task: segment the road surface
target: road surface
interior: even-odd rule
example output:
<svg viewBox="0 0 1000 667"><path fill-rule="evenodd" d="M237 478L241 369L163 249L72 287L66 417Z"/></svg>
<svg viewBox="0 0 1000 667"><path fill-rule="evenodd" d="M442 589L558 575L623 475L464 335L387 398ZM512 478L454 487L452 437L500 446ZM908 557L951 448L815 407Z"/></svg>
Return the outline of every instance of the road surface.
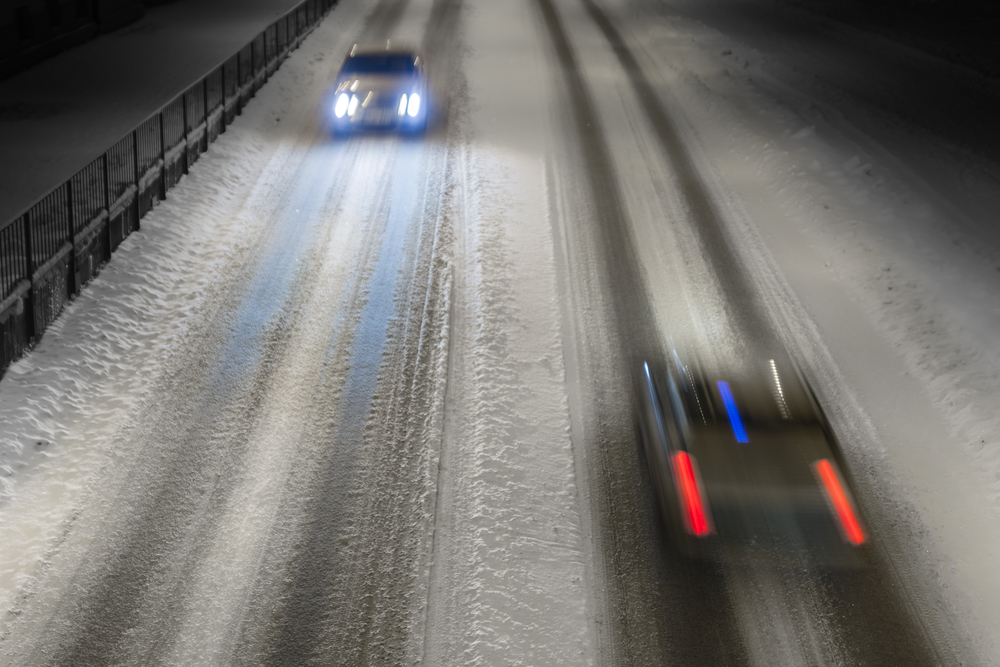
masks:
<svg viewBox="0 0 1000 667"><path fill-rule="evenodd" d="M878 338L878 327L850 302L850 285L823 283L819 266L796 266L818 252L815 244L775 233L782 191L756 186L755 175L719 148L719 135L751 131L735 125L710 134L711 115L693 120L699 78L665 59L651 35L692 43L678 28L695 24L667 5L586 0L380 0L374 3L344 0L293 56L30 354L12 367L0 387L5 482L0 507L0 655L5 664L658 665L930 665L987 663L990 619L968 586L974 566L949 567L958 552L927 507L957 479L918 495L920 477L891 445L909 428L954 435L956 427L939 412L892 414L863 398L872 389L831 320L858 324L856 336ZM869 567L847 571L815 566L791 553L761 561L687 562L668 543L642 454L631 387L639 362L659 359L676 340L735 370L779 356L793 358L812 382L842 442L874 535ZM350 45L383 43L421 45L433 77L432 120L426 136L362 135L334 141L323 127L325 91ZM972 526L988 526L993 505L968 517ZM867 370L878 377L904 362L888 359ZM967 452L949 460L967 472L975 467ZM922 395L919 375L899 397Z"/></svg>

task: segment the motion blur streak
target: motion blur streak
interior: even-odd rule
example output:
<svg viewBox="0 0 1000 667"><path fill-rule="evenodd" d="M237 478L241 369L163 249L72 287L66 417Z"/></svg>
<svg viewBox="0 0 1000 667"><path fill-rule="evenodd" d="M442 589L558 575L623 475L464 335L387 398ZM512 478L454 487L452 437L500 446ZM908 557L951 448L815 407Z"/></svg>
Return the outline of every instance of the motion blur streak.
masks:
<svg viewBox="0 0 1000 667"><path fill-rule="evenodd" d="M737 441L741 443L749 443L749 439L746 433L735 399L727 382L723 381L717 383L722 398Z"/></svg>
<svg viewBox="0 0 1000 667"><path fill-rule="evenodd" d="M820 459L813 464L814 469L832 506L835 515L848 541L855 546L863 544L867 538L855 511L853 504L847 495L838 473L828 459Z"/></svg>
<svg viewBox="0 0 1000 667"><path fill-rule="evenodd" d="M687 452L682 451L674 455L674 467L683 514L687 530L692 534L699 537L708 536L712 531L694 467L694 462Z"/></svg>
<svg viewBox="0 0 1000 667"><path fill-rule="evenodd" d="M786 401L777 368L775 360L771 359L769 363L774 384L775 398L778 404L780 413L783 419L791 419L791 414Z"/></svg>

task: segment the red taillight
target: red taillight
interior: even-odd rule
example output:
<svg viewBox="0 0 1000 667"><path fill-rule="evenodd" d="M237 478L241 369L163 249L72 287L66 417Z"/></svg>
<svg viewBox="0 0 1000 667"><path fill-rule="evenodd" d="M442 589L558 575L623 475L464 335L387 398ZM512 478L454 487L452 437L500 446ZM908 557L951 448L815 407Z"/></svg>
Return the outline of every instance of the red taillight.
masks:
<svg viewBox="0 0 1000 667"><path fill-rule="evenodd" d="M687 452L682 451L673 455L673 465L678 494L681 506L681 512L687 532L699 537L704 537L712 533L712 529L706 503L704 499L695 466L694 461Z"/></svg>
<svg viewBox="0 0 1000 667"><path fill-rule="evenodd" d="M813 463L812 466L819 480L829 502L834 515L838 522L847 541L856 547L867 541L867 536L861 524L853 502L838 472L829 459L822 459Z"/></svg>

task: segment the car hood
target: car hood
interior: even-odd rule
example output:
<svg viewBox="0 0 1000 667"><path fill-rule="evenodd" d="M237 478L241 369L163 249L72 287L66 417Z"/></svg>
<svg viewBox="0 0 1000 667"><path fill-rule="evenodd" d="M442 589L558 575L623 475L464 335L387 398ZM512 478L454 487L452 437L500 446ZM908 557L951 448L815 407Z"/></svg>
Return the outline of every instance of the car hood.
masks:
<svg viewBox="0 0 1000 667"><path fill-rule="evenodd" d="M394 97L403 93L408 93L419 86L418 79L411 77L377 76L361 76L347 78L338 83L334 93L346 92L356 95L363 100L370 94L376 99L380 97L389 96Z"/></svg>

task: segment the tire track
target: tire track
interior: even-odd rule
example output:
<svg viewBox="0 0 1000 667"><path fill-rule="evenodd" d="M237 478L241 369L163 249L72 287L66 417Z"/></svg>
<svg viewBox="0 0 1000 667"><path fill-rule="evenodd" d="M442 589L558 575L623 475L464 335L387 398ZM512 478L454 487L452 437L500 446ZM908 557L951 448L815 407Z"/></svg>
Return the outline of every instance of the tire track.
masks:
<svg viewBox="0 0 1000 667"><path fill-rule="evenodd" d="M87 559L80 565L46 625L51 627L44 642L38 641L34 660L48 664L103 664L134 661L146 662L157 655L155 649L175 628L177 605L187 587L186 577L204 547L205 537L215 532L239 480L261 401L267 394L275 366L287 353L296 318L287 306L310 291L309 276L316 264L299 269L283 264L285 254L294 256L310 245L316 225L298 225L295 233L281 235L281 243L258 242L251 263L232 277L232 287L202 331L204 338L182 365L167 376L154 395L170 399L147 403L138 410L131 426L118 436L118 441L141 443L143 455L125 471L110 467L96 503L86 513L107 526L94 541ZM292 196L290 192L280 198L264 239L276 234ZM299 186L326 192L330 188L317 182L336 172L319 168ZM268 309L240 312L248 301ZM292 176L299 176L310 161L297 164ZM322 198L311 217L321 219Z"/></svg>
<svg viewBox="0 0 1000 667"><path fill-rule="evenodd" d="M327 198L342 199L343 188L329 185L358 152L352 147L317 169L314 160L300 159L289 181L298 184L279 197L274 215L252 251L253 260L233 279L232 289L219 291L224 306L203 329L205 336L189 359L195 363L173 371L156 394L183 398L149 404L140 409L141 417L120 438L139 439L149 454L127 474L108 469L115 482L100 495L108 527L72 578L73 584L55 600L56 605L33 645L32 664L155 664L164 660L190 594L193 578L245 474L249 447L260 422L260 410L274 384L274 373L286 364L305 315L292 306L308 300L317 287L318 255L306 259L306 268L294 269L296 257L309 245ZM267 263L280 265L278 283L263 285L251 302L258 309L260 295L276 304L274 313L235 312L233 306L247 302L254 276ZM406 0L382 1L369 21L365 35L384 34L394 28L405 8ZM303 217L312 224L278 223L299 205ZM326 193L323 199L295 197L304 190ZM298 148L308 148L320 135L314 129ZM240 326L256 329L255 323L265 328L245 335L238 330ZM205 359L220 359L220 367L203 364ZM235 337L226 342L226 332L235 328ZM321 206L301 208L303 201ZM307 180L301 177L311 164Z"/></svg>
<svg viewBox="0 0 1000 667"><path fill-rule="evenodd" d="M581 0L588 14L610 46L627 78L667 161L675 171L688 214L689 225L700 238L703 251L719 282L726 309L737 335L736 345L745 348L744 354L760 358L787 356L780 343L776 325L768 316L768 310L759 296L760 288L745 265L710 194L672 119L616 26L594 0ZM879 551L876 567L850 573L813 571L804 578L790 575L780 578L779 588L768 592L775 597L793 595L793 590L810 590L825 602L812 625L830 627L835 646L826 646L827 655L815 657L818 665L840 653L852 664L939 664L942 660L919 618L913 616L884 552ZM728 582L727 587L751 588L762 584L752 576L752 568L744 570L750 574ZM810 651L823 651L815 642L799 635L794 643L801 644L801 660ZM726 577L734 577L740 568L727 569ZM745 616L756 614L749 606L743 604ZM802 594L799 603L808 606L807 595ZM838 621L831 624L826 617L833 617ZM747 638L758 644L761 638Z"/></svg>
<svg viewBox="0 0 1000 667"><path fill-rule="evenodd" d="M570 256L593 256L602 270L595 286L587 276L573 276L571 281L582 281L584 292L606 294L606 320L614 354L612 359L581 358L579 364L591 368L593 377L615 378L615 382L594 389L592 415L584 418L592 432L584 435L589 469L595 550L602 562L595 564L598 586L605 586L600 650L606 664L692 664L745 665L740 638L726 601L720 573L712 566L681 562L666 546L662 529L651 519L649 510L654 504L632 417L636 410L631 397L631 368L641 359L656 359L663 355L635 249L635 239L625 209L614 164L602 132L600 119L558 14L551 0L536 0L568 90L564 111L574 121L569 143L579 145L579 164L584 165L587 217L597 221L593 236L564 224L563 235ZM597 342L584 340L584 351Z"/></svg>

